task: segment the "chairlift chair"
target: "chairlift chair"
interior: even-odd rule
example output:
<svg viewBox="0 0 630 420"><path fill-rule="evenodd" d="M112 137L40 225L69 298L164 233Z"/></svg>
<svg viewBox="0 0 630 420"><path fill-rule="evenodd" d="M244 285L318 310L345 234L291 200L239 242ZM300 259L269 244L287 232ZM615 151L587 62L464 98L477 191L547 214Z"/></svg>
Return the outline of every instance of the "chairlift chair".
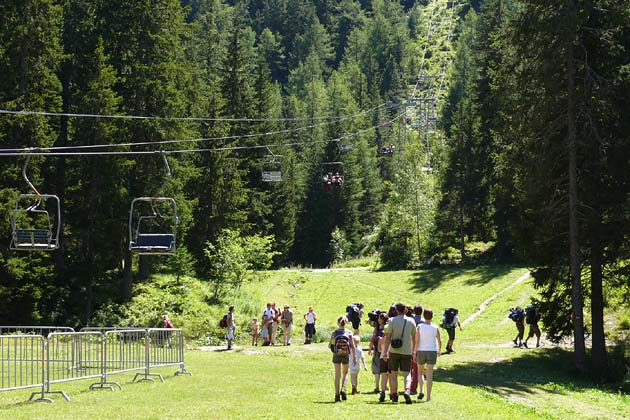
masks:
<svg viewBox="0 0 630 420"><path fill-rule="evenodd" d="M176 201L172 198L156 196L152 197L139 197L132 200L129 216L129 250L140 255L174 255L176 245L176 229L179 222ZM167 171L167 178L158 191L162 189L169 181L171 177L171 170L166 157L166 152L160 151Z"/></svg>
<svg viewBox="0 0 630 420"><path fill-rule="evenodd" d="M385 145L381 146L378 150L378 154L384 156L393 156L393 155L395 151L395 145L393 144L388 144L390 145Z"/></svg>
<svg viewBox="0 0 630 420"><path fill-rule="evenodd" d="M354 144L350 143L339 143L339 150L342 152L349 152L353 150L354 150Z"/></svg>
<svg viewBox="0 0 630 420"><path fill-rule="evenodd" d="M129 251L142 255L171 255L175 253L176 245L176 228L178 223L177 208L175 200L168 197L138 197L132 201L129 218L129 235L130 239L129 246Z"/></svg>
<svg viewBox="0 0 630 420"><path fill-rule="evenodd" d="M262 164L261 173L261 178L263 182L282 182L283 180L282 165L281 161L282 155L276 155L272 154L270 155L266 155L264 160Z"/></svg>
<svg viewBox="0 0 630 420"><path fill-rule="evenodd" d="M56 195L40 194L28 177L26 171L32 155L28 155L22 171L22 176L34 193L28 194L19 194L11 218L12 235L9 249L19 251L52 251L59 248L59 239L61 224L60 200Z"/></svg>
<svg viewBox="0 0 630 420"><path fill-rule="evenodd" d="M338 162L326 162L322 163L321 168L321 173L322 185L325 190L329 191L333 189L340 188L342 187L345 181L344 177L343 164L342 162Z"/></svg>
<svg viewBox="0 0 630 420"><path fill-rule="evenodd" d="M60 200L56 195L40 194L20 194L17 199L11 219L12 234L10 245L10 250L21 251L52 251L59 248L60 221L61 220L60 207Z"/></svg>

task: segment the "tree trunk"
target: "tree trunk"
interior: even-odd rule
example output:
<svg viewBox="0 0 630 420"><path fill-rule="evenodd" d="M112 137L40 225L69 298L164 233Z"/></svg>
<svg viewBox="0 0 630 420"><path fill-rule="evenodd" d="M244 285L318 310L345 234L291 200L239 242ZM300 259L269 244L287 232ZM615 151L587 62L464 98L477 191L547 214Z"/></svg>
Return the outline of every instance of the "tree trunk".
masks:
<svg viewBox="0 0 630 420"><path fill-rule="evenodd" d="M132 276L132 255L130 251L126 249L125 253L123 275L121 287L121 296L124 301L129 301L132 296L133 274Z"/></svg>
<svg viewBox="0 0 630 420"><path fill-rule="evenodd" d="M151 274L151 265L152 267L150 256L144 255L140 255L139 259L138 278L140 280L147 280L150 278Z"/></svg>
<svg viewBox="0 0 630 420"><path fill-rule="evenodd" d="M576 121L575 90L574 35L574 28L576 24L575 7L572 0L567 0L566 6L568 25L568 36L566 40L567 58L567 140L569 187L569 236L570 258L570 269L572 285L572 316L573 322L575 367L582 373L585 369L585 349L582 288L581 283L581 267L578 228L578 200L577 167Z"/></svg>
<svg viewBox="0 0 630 420"><path fill-rule="evenodd" d="M591 250L591 302L592 336L592 365L593 375L596 380L603 380L607 370L607 358L604 327L604 306L603 289L602 260L602 250L596 233L595 241Z"/></svg>

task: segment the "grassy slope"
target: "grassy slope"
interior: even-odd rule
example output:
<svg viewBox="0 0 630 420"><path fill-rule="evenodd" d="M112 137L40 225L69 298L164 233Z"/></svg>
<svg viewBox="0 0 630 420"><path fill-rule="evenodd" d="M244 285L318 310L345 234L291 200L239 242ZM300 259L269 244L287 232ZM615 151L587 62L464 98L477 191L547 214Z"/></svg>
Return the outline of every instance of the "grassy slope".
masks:
<svg viewBox="0 0 630 420"><path fill-rule="evenodd" d="M501 295L456 338L456 353L439 359L432 403L406 405L377 404L377 396L365 394L350 396L346 403L333 405L333 367L324 344L309 346L295 345L288 348L246 348L234 352L210 351L186 351L187 366L194 376L172 377L173 369L162 369L166 383L129 383L131 375L118 375L125 388L121 391L87 391L88 382L55 385L54 389L64 389L73 400L69 403L59 399L54 405L26 403L29 392L21 391L0 394L0 419L222 419L241 418L264 419L331 418L339 416L358 418L417 418L454 419L627 418L630 412L630 397L596 389L567 375L570 359L568 354L545 343L541 349L513 349L509 340L514 336L514 324L505 321L506 307L525 302L533 290L526 281ZM297 306L299 313L310 304L316 305L322 329L328 327L349 301L360 300L368 305L384 307L395 300L418 301L437 309L452 305L459 306L463 320L485 299L514 282L525 270L489 267L469 270L450 269L427 272L370 273L357 271L333 273L304 273L282 272L272 273L266 284L257 288L261 298L268 297ZM361 372L360 390L373 389L372 374Z"/></svg>

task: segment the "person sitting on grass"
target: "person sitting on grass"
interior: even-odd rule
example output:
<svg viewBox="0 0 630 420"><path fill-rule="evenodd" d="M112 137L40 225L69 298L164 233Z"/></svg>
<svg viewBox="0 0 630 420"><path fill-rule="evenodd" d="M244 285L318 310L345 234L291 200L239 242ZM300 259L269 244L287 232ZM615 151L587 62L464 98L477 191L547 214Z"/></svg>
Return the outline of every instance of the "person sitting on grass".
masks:
<svg viewBox="0 0 630 420"><path fill-rule="evenodd" d="M356 353L352 332L344 327L348 321L344 314L337 319L338 328L332 332L330 339L329 346L333 353L332 362L335 367L335 402L347 399L346 387L349 360L351 356L354 364L357 364Z"/></svg>

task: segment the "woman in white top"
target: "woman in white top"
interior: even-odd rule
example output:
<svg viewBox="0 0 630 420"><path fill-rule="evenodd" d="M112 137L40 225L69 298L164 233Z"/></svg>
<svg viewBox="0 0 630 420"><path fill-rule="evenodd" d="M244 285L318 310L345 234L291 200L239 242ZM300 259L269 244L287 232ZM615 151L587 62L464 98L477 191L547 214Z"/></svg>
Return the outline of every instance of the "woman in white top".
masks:
<svg viewBox="0 0 630 420"><path fill-rule="evenodd" d="M431 398L433 369L439 355L441 355L441 341L438 327L431 322L433 317L433 311L428 308L424 310L424 323L417 325L417 331L413 354L414 361L418 366L418 399L424 398L423 388L424 384L423 378L424 368L426 363L427 403Z"/></svg>

